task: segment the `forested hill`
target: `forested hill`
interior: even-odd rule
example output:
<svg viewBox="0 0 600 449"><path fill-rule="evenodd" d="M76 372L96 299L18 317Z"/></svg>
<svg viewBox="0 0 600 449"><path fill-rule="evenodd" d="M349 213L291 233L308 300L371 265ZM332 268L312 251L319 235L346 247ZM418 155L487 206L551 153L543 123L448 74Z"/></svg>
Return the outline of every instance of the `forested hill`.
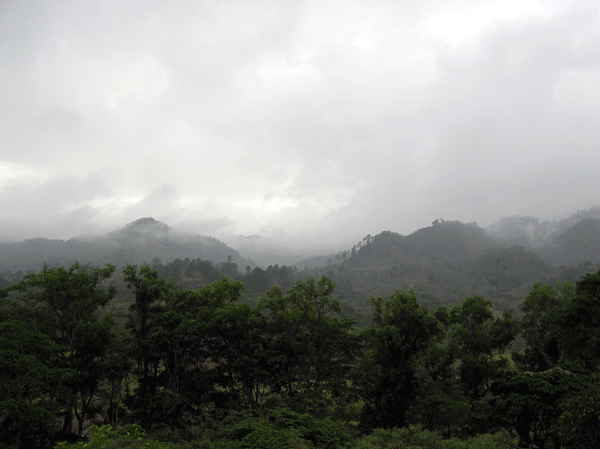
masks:
<svg viewBox="0 0 600 449"><path fill-rule="evenodd" d="M350 251L352 264L392 260L407 262L422 258L437 260L456 265L478 256L486 250L498 247L496 242L486 235L485 231L474 224L464 224L457 221L439 222L437 219L431 227L421 229L407 236L402 235L388 231L382 232L374 237L368 236Z"/></svg>
<svg viewBox="0 0 600 449"><path fill-rule="evenodd" d="M330 256L320 256L286 265L286 286L289 279L287 268L293 268L294 277L327 276L337 282L336 296L349 306L362 310L369 295L386 297L398 290L414 290L421 302L431 308L444 304L452 305L471 295L481 295L494 301L498 308L518 312L522 300L536 281L552 285L565 281L574 282L584 275L600 269L600 208L595 207L558 222L542 222L532 217L509 217L484 230L475 223L435 220L432 225L405 236L389 231L367 236L353 247ZM147 263L157 267L179 260L174 266L183 267L184 260L211 262L215 267L228 261L236 266L233 275L247 284L248 290L259 296L265 293L258 286L276 286L280 261L272 260L265 272L235 249L214 238L198 235L178 233L167 225L151 218L142 218L106 235L79 237L64 241L38 238L12 244L0 244L0 272L37 271L45 264L51 267L69 266L74 262L99 266L109 263L123 268L127 263L139 265ZM209 281L193 270L182 270L173 280L201 286ZM251 243L258 246L262 239L254 238ZM217 269L215 280L224 273Z"/></svg>
<svg viewBox="0 0 600 449"><path fill-rule="evenodd" d="M528 216L513 216L504 218L486 229L487 234L501 245L508 247L515 245L522 246L536 253L547 263L555 267L575 265L588 261L595 263L600 262L600 207L596 206L588 209L581 210L567 218L559 221L546 221L540 222L537 218Z"/></svg>
<svg viewBox="0 0 600 449"><path fill-rule="evenodd" d="M456 221L436 221L430 226L407 236L388 231L372 236L368 236L349 250L340 252L332 258L329 266L314 271L317 275L324 274L332 278L338 285L338 293L344 301L360 309L370 295L386 297L398 290L414 290L420 301L431 309L443 304L451 305L471 295L481 295L494 301L497 308L519 314L521 302L536 282L554 285L559 282L574 282L588 272L597 271L600 266L600 252L593 252L600 242L600 220L586 217L555 237L548 238L545 245L535 246L510 245L510 242L494 239L474 223L467 224ZM564 263L559 263L562 253Z"/></svg>
<svg viewBox="0 0 600 449"><path fill-rule="evenodd" d="M45 264L52 266L68 266L75 262L100 266L108 263L118 266L133 264L151 263L157 256L165 264L178 258L203 259L218 263L227 261L229 257L240 266L255 265L250 261L246 260L234 249L214 238L200 235L179 233L174 231L167 225L152 218L142 218L106 235L77 237L65 241L40 238L30 239L20 243L0 244L0 270L18 271L39 270Z"/></svg>

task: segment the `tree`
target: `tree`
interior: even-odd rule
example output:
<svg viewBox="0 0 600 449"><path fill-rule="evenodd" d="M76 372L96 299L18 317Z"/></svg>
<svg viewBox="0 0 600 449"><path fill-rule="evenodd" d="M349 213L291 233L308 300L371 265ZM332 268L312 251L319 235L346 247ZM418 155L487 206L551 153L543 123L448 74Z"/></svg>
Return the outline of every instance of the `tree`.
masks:
<svg viewBox="0 0 600 449"><path fill-rule="evenodd" d="M596 374L586 382L582 386L580 391L563 402L563 412L559 419L558 430L561 442L564 447L583 449L595 447L600 447L600 389L598 383L598 375Z"/></svg>
<svg viewBox="0 0 600 449"><path fill-rule="evenodd" d="M67 383L68 391L63 398L64 415L62 433L67 434L72 433L73 416L77 419L77 435L82 436L84 423L94 414L94 400L105 369L104 359L112 337L112 328L114 323L111 317L98 315L100 308L106 306L116 293L114 286L103 287L103 283L112 276L115 268L109 264L104 268L81 267L77 262L68 269L61 267L53 269L45 269L38 273L25 276L22 281L11 288L15 295L15 317L23 320L30 329L44 334L58 346L58 352L52 367L65 370L70 370L71 374Z"/></svg>
<svg viewBox="0 0 600 449"><path fill-rule="evenodd" d="M125 282L134 295L134 301L130 307L130 314L126 326L130 330L133 341L132 355L136 365L134 372L138 379L138 389L133 405L140 413L141 424L145 429L150 430L152 426L154 410L161 407L156 403L154 395L158 386L159 367L161 358L160 347L156 335L158 318L163 310L165 301L174 293L175 287L173 283L168 283L163 279L159 278L157 271L146 266L140 267L139 274L136 265L127 265L123 272Z"/></svg>
<svg viewBox="0 0 600 449"><path fill-rule="evenodd" d="M540 283L536 283L524 301L522 310L525 314L521 322L520 329L527 345L523 353L514 353L512 356L522 369L529 371L544 371L557 365L561 359L561 351L559 346L560 332L556 314L571 302L575 292L571 284L565 283L554 288Z"/></svg>
<svg viewBox="0 0 600 449"><path fill-rule="evenodd" d="M474 296L464 300L461 305L452 308L450 313L452 325L450 333L451 346L460 361L460 375L465 391L473 406L488 391L494 376L509 362L503 356L508 346L515 337L517 329L517 324L508 313L501 318L494 319L492 311L492 302L479 296Z"/></svg>
<svg viewBox="0 0 600 449"><path fill-rule="evenodd" d="M55 367L56 358L59 353L59 347L44 334L28 329L22 321L7 319L0 322L0 441L16 448L40 447L52 441L56 419L56 413L60 406L57 401L62 385L67 383L72 371Z"/></svg>
<svg viewBox="0 0 600 449"><path fill-rule="evenodd" d="M165 348L164 375L165 380L163 384L174 397L183 399L185 391L188 404L198 404L203 396L212 393L213 385L221 379L225 378L224 386L229 388L228 397L233 399L240 376L251 371L250 364L246 367L240 366L247 357L246 350L248 346L252 346L254 331L253 312L248 304L235 304L240 298L244 286L238 281L231 282L224 277L219 281L195 291L179 291L166 304L164 315L160 322L160 331Z"/></svg>
<svg viewBox="0 0 600 449"><path fill-rule="evenodd" d="M447 339L441 339L437 343L428 346L417 359L418 363L419 383L418 393L409 410L408 417L411 423L422 425L429 430L438 432L447 437L464 433L464 429L470 418L471 407L466 401L456 377L456 364L455 353L447 343ZM442 306L437 308L433 315L443 328L443 335L447 335L450 324L450 314L447 308Z"/></svg>
<svg viewBox="0 0 600 449"><path fill-rule="evenodd" d="M398 291L387 300L380 298L370 298L370 303L374 308L372 328L365 331L363 335L367 348L367 352L360 362L358 367L353 373L353 378L365 403L361 420L363 428L389 428L402 426L407 423L406 416L409 408L417 394L419 381L417 373L419 357L432 345L439 341L444 333L440 322L423 307L418 304L414 292L404 292Z"/></svg>
<svg viewBox="0 0 600 449"><path fill-rule="evenodd" d="M319 394L325 391L338 395L346 389L345 374L358 351L357 337L351 333L355 320L339 318L341 303L331 298L336 284L324 276L318 282L312 277L305 282L300 279L284 293L280 288L275 287L268 292L267 297L259 302L259 308L265 311L268 318L267 331L271 337L272 343L268 349L268 368L271 372L270 383L273 392L279 393L286 392L291 396L300 393L304 395Z"/></svg>
<svg viewBox="0 0 600 449"><path fill-rule="evenodd" d="M229 254L227 262L223 263L221 267L221 272L224 276L234 278L238 276L238 268L237 263L233 262L233 258Z"/></svg>
<svg viewBox="0 0 600 449"><path fill-rule="evenodd" d="M502 398L498 413L504 421L513 426L519 436L519 447L534 447L545 448L551 441L556 449L561 448L557 426L556 426L563 410L561 404L571 393L577 391L582 381L582 376L556 367L542 372L506 372L492 388L493 392Z"/></svg>
<svg viewBox="0 0 600 449"><path fill-rule="evenodd" d="M600 366L600 272L593 274L588 274L576 283L575 295L561 307L554 312L552 316L553 323L559 330L560 347L565 360L581 364L583 368L594 371Z"/></svg>

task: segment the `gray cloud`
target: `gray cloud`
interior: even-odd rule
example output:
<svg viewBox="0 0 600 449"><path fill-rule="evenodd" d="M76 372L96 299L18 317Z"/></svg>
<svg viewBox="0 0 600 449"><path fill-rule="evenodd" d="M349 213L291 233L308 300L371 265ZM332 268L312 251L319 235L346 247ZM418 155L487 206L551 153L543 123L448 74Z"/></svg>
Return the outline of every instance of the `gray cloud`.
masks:
<svg viewBox="0 0 600 449"><path fill-rule="evenodd" d="M529 214L551 219L597 203L600 130L600 21L598 6L591 2L497 2L493 1L334 3L312 2L56 2L45 3L11 0L0 3L0 206L0 240L38 236L61 237L113 229L142 216L152 216L174 226L211 235L256 234L291 240L298 245L340 247L386 229L408 234L440 217L489 224L505 214Z"/></svg>

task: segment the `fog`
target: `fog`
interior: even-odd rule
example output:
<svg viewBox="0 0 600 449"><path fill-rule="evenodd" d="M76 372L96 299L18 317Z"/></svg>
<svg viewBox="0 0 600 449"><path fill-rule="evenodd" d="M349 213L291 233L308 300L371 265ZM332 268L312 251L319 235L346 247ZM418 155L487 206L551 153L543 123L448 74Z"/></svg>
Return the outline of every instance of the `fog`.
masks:
<svg viewBox="0 0 600 449"><path fill-rule="evenodd" d="M600 181L600 18L598 2L546 1L274 2L51 1L3 0L0 9L0 242L36 237L61 238L109 232L141 217L150 216L180 230L219 237L259 235L297 247L347 248L366 235L388 230L408 234L440 217L488 226L503 216L518 214L553 220L599 203Z"/></svg>

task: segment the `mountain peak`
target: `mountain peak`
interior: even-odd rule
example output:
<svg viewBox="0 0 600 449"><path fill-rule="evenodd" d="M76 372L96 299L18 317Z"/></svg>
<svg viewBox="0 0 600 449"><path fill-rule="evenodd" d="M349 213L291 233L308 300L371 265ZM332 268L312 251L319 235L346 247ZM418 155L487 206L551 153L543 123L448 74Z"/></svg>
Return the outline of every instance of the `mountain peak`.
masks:
<svg viewBox="0 0 600 449"><path fill-rule="evenodd" d="M136 220L128 224L123 228L119 230L129 233L130 232L134 232L145 233L149 232L158 233L167 233L170 229L170 227L164 223L156 220L152 217L145 217Z"/></svg>

